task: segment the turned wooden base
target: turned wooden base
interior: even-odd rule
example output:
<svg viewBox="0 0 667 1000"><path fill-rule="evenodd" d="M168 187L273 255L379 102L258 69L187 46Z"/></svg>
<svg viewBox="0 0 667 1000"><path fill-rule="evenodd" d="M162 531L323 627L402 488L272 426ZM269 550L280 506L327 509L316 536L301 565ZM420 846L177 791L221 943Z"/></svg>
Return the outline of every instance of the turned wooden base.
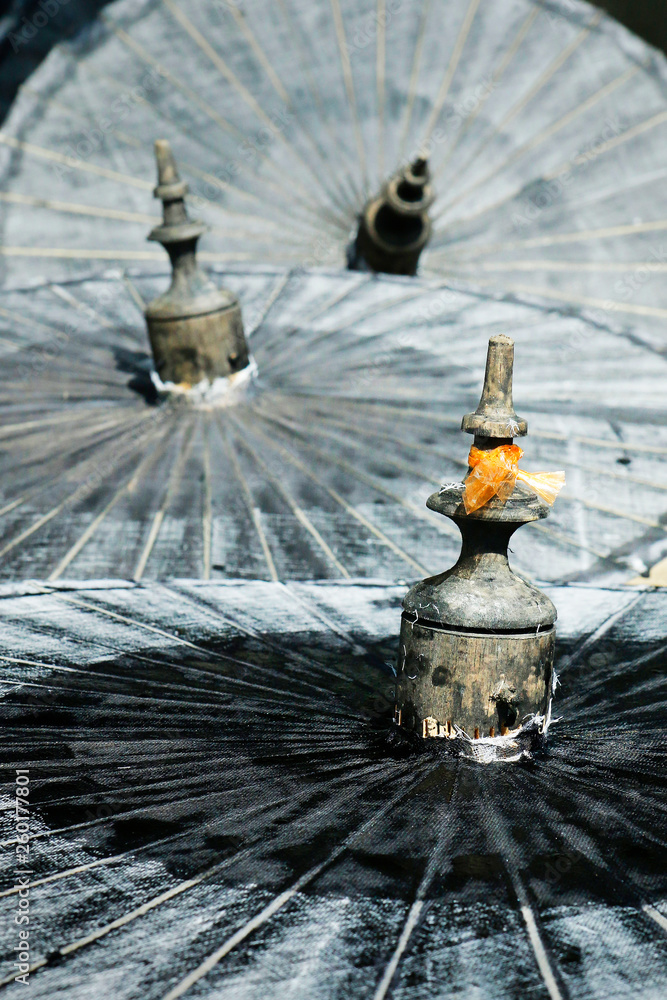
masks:
<svg viewBox="0 0 667 1000"><path fill-rule="evenodd" d="M404 614L401 627L397 703L401 713L401 724L422 734L424 719L435 718L441 726L458 726L472 738L476 735L488 736L492 727L499 736L505 728L516 728L526 716L546 713L552 689L555 631L552 627L540 633L499 635L445 630L409 620Z"/></svg>

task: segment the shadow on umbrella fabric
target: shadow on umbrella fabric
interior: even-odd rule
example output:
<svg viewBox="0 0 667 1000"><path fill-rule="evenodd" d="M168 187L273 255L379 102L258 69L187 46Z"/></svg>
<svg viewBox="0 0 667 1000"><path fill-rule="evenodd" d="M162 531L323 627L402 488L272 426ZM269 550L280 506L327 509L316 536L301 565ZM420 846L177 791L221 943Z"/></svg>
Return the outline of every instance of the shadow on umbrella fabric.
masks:
<svg viewBox="0 0 667 1000"><path fill-rule="evenodd" d="M391 724L401 587L372 584L180 583L138 586L110 581L90 586L6 585L0 601L5 799L3 846L9 859L20 842L12 800L14 775L27 775L29 830L30 988L35 997L257 997L278 988L293 997L467 996L480 989L499 997L662 996L667 986L667 889L664 860L665 594L577 586L548 588L560 612L557 717L546 744L521 763L484 766L443 750L441 740L407 742ZM10 864L0 895L5 976L13 980L17 888Z"/></svg>

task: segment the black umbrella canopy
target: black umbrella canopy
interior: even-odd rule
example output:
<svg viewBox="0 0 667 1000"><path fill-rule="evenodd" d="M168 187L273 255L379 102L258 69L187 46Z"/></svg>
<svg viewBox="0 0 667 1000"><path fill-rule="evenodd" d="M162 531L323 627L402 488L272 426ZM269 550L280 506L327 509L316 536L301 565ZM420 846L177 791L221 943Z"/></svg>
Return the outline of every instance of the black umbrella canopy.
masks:
<svg viewBox="0 0 667 1000"><path fill-rule="evenodd" d="M294 997L467 997L489 992L500 998L663 997L667 986L667 889L664 860L665 594L579 586L548 588L560 611L558 722L551 727L548 743L521 764L483 765L441 750L443 740L407 742L389 721L402 587L372 584L228 582L163 585L3 586L0 597L4 782L3 847L8 860L0 892L3 985L9 997L25 987L9 984L16 974L18 885L13 867L29 868L30 953L26 960L31 996L53 998L249 998L281 992ZM28 813L29 867L16 848L22 843L12 798L15 780Z"/></svg>
<svg viewBox="0 0 667 1000"><path fill-rule="evenodd" d="M568 483L547 522L522 529L512 542L514 565L530 576L549 581L595 580L624 584L651 570L651 583L664 583L667 431L664 419L665 360L644 343L563 313L494 296L456 290L434 282L346 273L292 272L265 267L216 273L213 278L239 295L258 375L252 383L215 401L159 401L152 383L142 305L167 287L166 274L108 272L103 276L6 293L0 313L4 377L0 393L1 486L0 565L4 579L176 578L417 578L445 569L455 561L460 543L459 531L444 518L425 509L425 500L441 484L462 481L471 439L460 432L461 416L478 405L489 335L510 332L516 341L515 404L530 425L522 467L530 471L565 469Z"/></svg>
<svg viewBox="0 0 667 1000"><path fill-rule="evenodd" d="M469 285L537 295L651 332L663 346L666 207L664 201L665 59L600 12L576 0L503 0L492 5L475 0L343 0L189 3L178 0L123 0L107 7L98 25L57 49L24 88L0 138L3 164L3 260L6 280L21 281L37 272L61 277L87 268L91 259L160 259L143 242L147 225L154 224L152 139L169 138L193 190L214 227L206 251L219 261L343 266L363 206L387 178L421 152L428 155L436 200L430 211L435 228L422 266L426 272L457 277Z"/></svg>

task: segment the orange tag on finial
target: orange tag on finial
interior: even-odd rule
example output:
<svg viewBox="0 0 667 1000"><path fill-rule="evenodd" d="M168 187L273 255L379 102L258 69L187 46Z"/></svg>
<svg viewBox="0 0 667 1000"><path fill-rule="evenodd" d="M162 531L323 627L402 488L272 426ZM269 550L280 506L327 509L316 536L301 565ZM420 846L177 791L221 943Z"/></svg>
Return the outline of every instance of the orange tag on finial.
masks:
<svg viewBox="0 0 667 1000"><path fill-rule="evenodd" d="M518 463L523 454L522 449L515 444L500 446L489 451L483 451L474 446L470 449L469 460L471 471L465 481L463 500L465 511L469 514L482 507L496 495L505 502L513 492L517 479L523 482L549 504L553 504L565 482L565 472L543 473L526 473L518 469Z"/></svg>

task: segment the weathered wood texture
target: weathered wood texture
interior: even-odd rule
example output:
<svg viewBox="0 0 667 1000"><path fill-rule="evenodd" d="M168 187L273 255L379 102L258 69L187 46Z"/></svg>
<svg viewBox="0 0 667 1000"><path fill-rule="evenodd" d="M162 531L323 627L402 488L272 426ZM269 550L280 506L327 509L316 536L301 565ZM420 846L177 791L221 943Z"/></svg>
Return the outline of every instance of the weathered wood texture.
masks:
<svg viewBox="0 0 667 1000"><path fill-rule="evenodd" d="M348 255L349 266L353 269L414 276L417 272L420 256L432 236L432 227L428 212L434 200L427 160L419 157L410 165L402 169L383 186L378 194L367 203L361 215L356 240Z"/></svg>
<svg viewBox="0 0 667 1000"><path fill-rule="evenodd" d="M207 229L205 225L189 218L185 200L189 188L181 179L169 143L158 139L155 146L159 182L153 194L163 202L163 223L152 230L148 238L163 245L169 256L172 267L171 286L147 306L145 312L156 372L163 383L190 388L206 381L210 382L230 376L246 368L249 362L239 300L227 290L218 288L198 265L196 254L198 240Z"/></svg>
<svg viewBox="0 0 667 1000"><path fill-rule="evenodd" d="M499 1000L544 996L660 1000L667 991L667 875L664 856L667 594L578 587L547 588L560 613L557 715L547 751L530 766L482 766L438 752L446 741L432 739L418 755L387 743L383 714L391 707L393 661L403 586L239 583L134 586L109 582L87 586L5 586L0 590L1 728L5 809L1 814L4 859L0 901L1 978L13 973L16 900L12 865L14 768L30 768L33 962L51 961L6 994L73 1000L162 1000L191 974L201 977L183 995L218 1000L252 1000L279 994L297 1000L495 996Z"/></svg>
<svg viewBox="0 0 667 1000"><path fill-rule="evenodd" d="M133 295L148 301L168 285L168 273L132 272L128 283L115 271L80 283L52 284L4 295L0 317L3 381L0 390L0 573L7 579L62 577L231 577L299 579L358 577L413 580L443 571L458 558L459 530L424 506L429 495L443 483L460 481L465 474L470 437L460 432L461 415L477 404L489 334L511 332L516 344L515 404L531 430L522 464L527 470L566 469L568 484L545 525L524 527L512 540L512 566L539 580L595 579L622 583L667 558L667 427L665 419L666 360L634 336L623 336L552 310L443 288L434 282L317 272L298 275L268 267L215 272L215 280L239 296L259 375L255 394L228 410L194 410L148 404L150 357L142 308Z"/></svg>

